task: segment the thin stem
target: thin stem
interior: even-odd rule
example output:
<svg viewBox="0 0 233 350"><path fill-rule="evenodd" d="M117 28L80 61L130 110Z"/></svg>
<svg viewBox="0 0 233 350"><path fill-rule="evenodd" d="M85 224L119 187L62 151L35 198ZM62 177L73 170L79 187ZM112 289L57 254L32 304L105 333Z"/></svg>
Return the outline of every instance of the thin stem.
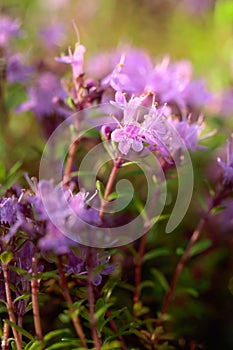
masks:
<svg viewBox="0 0 233 350"><path fill-rule="evenodd" d="M113 319L112 318L109 322L110 326L115 334L119 333L118 327L116 325ZM118 336L121 346L121 349L123 350L127 350L127 348L125 344L122 336ZM108 310L107 309L106 314L106 315L108 319L111 315L111 312Z"/></svg>
<svg viewBox="0 0 233 350"><path fill-rule="evenodd" d="M89 247L88 249L87 258L88 267L87 284L88 303L89 305L90 322L92 338L94 343L94 346L96 350L101 350L101 346L102 344L101 339L98 334L97 325L97 320L95 314L95 298L93 289L92 278L93 269L92 264L92 255L93 249Z"/></svg>
<svg viewBox="0 0 233 350"><path fill-rule="evenodd" d="M166 314L169 306L173 298L173 297L177 283L181 273L183 270L190 256L191 249L199 238L206 221L206 218L202 218L199 223L196 229L193 233L185 251L177 266L171 282L170 289L166 296L162 309L161 313L162 315Z"/></svg>
<svg viewBox="0 0 233 350"><path fill-rule="evenodd" d="M16 320L14 310L13 304L11 296L10 284L9 279L9 272L8 267L6 264L2 264L3 275L4 277L5 290L6 294L7 306L9 318L12 323L16 324ZM22 350L21 339L19 334L17 330L13 327L12 328L12 329L14 337L16 344L17 350Z"/></svg>
<svg viewBox="0 0 233 350"><path fill-rule="evenodd" d="M1 344L1 350L8 350L9 348L8 339L9 337L10 327L5 321L4 323L3 330L3 334Z"/></svg>
<svg viewBox="0 0 233 350"><path fill-rule="evenodd" d="M33 316L35 331L37 338L40 342L43 340L43 336L42 331L40 313L38 297L39 289L39 285L37 277L37 258L38 257L34 256L32 258L32 274L33 278L31 280L32 300L32 304Z"/></svg>
<svg viewBox="0 0 233 350"><path fill-rule="evenodd" d="M81 343L83 347L88 349L86 341L86 338L81 324L79 316L75 314L75 310L69 290L67 283L67 282L63 269L62 262L62 258L58 256L58 265L57 263L59 274L60 280L60 284L64 298L67 304L68 309L69 309L74 327L78 336L79 336Z"/></svg>
<svg viewBox="0 0 233 350"><path fill-rule="evenodd" d="M136 260L135 273L135 286L134 303L135 303L139 302L140 296L140 286L142 275L142 267L144 252L145 254L146 244L147 234L145 234L141 237L140 241L138 255Z"/></svg>
<svg viewBox="0 0 233 350"><path fill-rule="evenodd" d="M79 136L72 144L69 150L68 156L65 168L63 179L63 185L65 186L69 186L71 179L71 173L73 164L76 151L80 141L80 140Z"/></svg>
<svg viewBox="0 0 233 350"><path fill-rule="evenodd" d="M103 203L102 203L99 214L100 219L102 222L103 215L108 202L108 198L112 191L114 186L119 169L122 163L122 156L120 156L114 160L114 164L108 180L104 195Z"/></svg>

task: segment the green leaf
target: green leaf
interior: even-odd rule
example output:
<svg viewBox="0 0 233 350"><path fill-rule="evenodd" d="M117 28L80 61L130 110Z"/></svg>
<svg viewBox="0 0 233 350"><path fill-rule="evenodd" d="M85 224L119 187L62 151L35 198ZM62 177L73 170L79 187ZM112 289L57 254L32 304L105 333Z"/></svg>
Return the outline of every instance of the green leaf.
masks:
<svg viewBox="0 0 233 350"><path fill-rule="evenodd" d="M176 250L176 254L180 256L182 256L183 255L185 251L183 247L177 247Z"/></svg>
<svg viewBox="0 0 233 350"><path fill-rule="evenodd" d="M32 278L31 274L30 274L25 270L21 268L14 266L10 265L9 264L8 269L26 277L26 278L30 280Z"/></svg>
<svg viewBox="0 0 233 350"><path fill-rule="evenodd" d="M7 319L5 319L4 322L8 324L10 326L15 329L27 338L31 340L35 339L34 338L31 334L21 327L12 322Z"/></svg>
<svg viewBox="0 0 233 350"><path fill-rule="evenodd" d="M103 183L99 180L97 180L96 183L96 187L99 193L101 199L102 199L104 198L105 190Z"/></svg>
<svg viewBox="0 0 233 350"><path fill-rule="evenodd" d="M120 279L118 278L110 278L105 284L102 289L102 293L104 297L104 298L107 302L108 300L111 296L113 291L118 284L118 283Z"/></svg>
<svg viewBox="0 0 233 350"><path fill-rule="evenodd" d="M149 312L149 308L145 306L144 307L141 301L140 301L136 303L135 303L133 307L134 311L134 314L138 317L148 313Z"/></svg>
<svg viewBox="0 0 233 350"><path fill-rule="evenodd" d="M121 349L121 345L119 341L116 340L107 344L104 344L101 348L101 350L106 350L119 349L119 350Z"/></svg>
<svg viewBox="0 0 233 350"><path fill-rule="evenodd" d="M108 197L108 201L111 201L117 199L119 196L118 192L112 192Z"/></svg>
<svg viewBox="0 0 233 350"><path fill-rule="evenodd" d="M97 325L99 330L100 329L102 324L105 321L105 317L104 319L107 310L108 310L109 307L113 305L113 303L105 303L105 302L103 298L99 298L96 303L96 311L95 316L97 320Z"/></svg>
<svg viewBox="0 0 233 350"><path fill-rule="evenodd" d="M199 296L199 292L196 290L190 287L179 287L178 289L177 287L176 294L188 294L196 298Z"/></svg>
<svg viewBox="0 0 233 350"><path fill-rule="evenodd" d="M163 288L165 292L168 292L169 291L170 287L165 277L158 269L154 268L152 268L151 271L152 274L162 287Z"/></svg>
<svg viewBox="0 0 233 350"><path fill-rule="evenodd" d="M6 177L6 171L5 167L3 163L0 163L0 183L3 183Z"/></svg>
<svg viewBox="0 0 233 350"><path fill-rule="evenodd" d="M203 252L209 248L212 244L212 241L209 239L204 239L200 241L195 244L192 248L190 252L190 257L192 257Z"/></svg>
<svg viewBox="0 0 233 350"><path fill-rule="evenodd" d="M57 270L53 270L53 271L44 272L42 273L38 273L37 278L41 280L44 280L52 278L58 280L59 278L57 272Z"/></svg>
<svg viewBox="0 0 233 350"><path fill-rule="evenodd" d="M162 256L166 256L170 254L169 250L166 248L159 248L155 249L145 254L143 258L143 262L145 262L152 259Z"/></svg>
<svg viewBox="0 0 233 350"><path fill-rule="evenodd" d="M105 342L107 342L117 338L124 335L130 335L135 333L135 331L133 330L129 330L127 331L123 331L113 334L115 335L110 336L107 338L106 338Z"/></svg>
<svg viewBox="0 0 233 350"><path fill-rule="evenodd" d="M12 252L8 251L5 251L0 255L0 259L2 263L7 265L12 260L13 256Z"/></svg>
<svg viewBox="0 0 233 350"><path fill-rule="evenodd" d="M50 341L54 338L59 337L61 338L65 334L71 334L71 333L70 329L66 328L62 329L60 329L52 331L48 333L44 336L44 342L46 343Z"/></svg>
<svg viewBox="0 0 233 350"><path fill-rule="evenodd" d="M9 171L8 176L9 177L13 176L15 173L16 175L16 173L22 165L22 162L21 161L17 161L11 168Z"/></svg>
<svg viewBox="0 0 233 350"><path fill-rule="evenodd" d="M13 300L15 301L12 303L15 303L19 301L20 300L22 300L27 299L31 297L31 293L26 293L20 296Z"/></svg>
<svg viewBox="0 0 233 350"><path fill-rule="evenodd" d="M75 344L70 343L72 342L66 341L68 342L60 342L52 345L48 347L46 347L46 350L52 350L61 349L68 350L66 349L72 350L72 349L74 350L78 348L76 348L70 347ZM76 347L78 345L78 341L77 343Z"/></svg>
<svg viewBox="0 0 233 350"><path fill-rule="evenodd" d="M104 320L99 329L99 332L102 332L103 329L106 324L110 321L116 318L118 318L121 313L127 309L127 307L123 307L122 309L115 311L111 311L111 315L106 319Z"/></svg>
<svg viewBox="0 0 233 350"><path fill-rule="evenodd" d="M212 216L217 214L221 212L227 208L228 207L224 205L221 205L217 206L213 208L212 208L211 212L210 212Z"/></svg>
<svg viewBox="0 0 233 350"><path fill-rule="evenodd" d="M27 344L24 349L25 350L43 350L44 348L44 344L36 340L33 340Z"/></svg>

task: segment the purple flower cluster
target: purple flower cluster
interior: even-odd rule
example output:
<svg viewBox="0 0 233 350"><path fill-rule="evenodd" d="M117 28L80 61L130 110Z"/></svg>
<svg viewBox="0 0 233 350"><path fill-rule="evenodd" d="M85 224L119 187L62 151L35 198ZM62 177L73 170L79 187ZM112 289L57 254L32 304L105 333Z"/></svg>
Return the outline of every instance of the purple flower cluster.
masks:
<svg viewBox="0 0 233 350"><path fill-rule="evenodd" d="M79 233L81 232L83 223L87 223L96 226L100 225L99 214L95 209L88 207L87 200L87 195L81 192L73 195L71 191L61 186L54 186L53 181L43 181L32 183L31 184L35 192L34 194L22 192L21 196L17 200L16 196L1 198L0 209L0 225L5 229L6 235L1 239L5 244L14 238L16 234L21 231L27 234L29 240L25 247L28 246L27 250L21 249L19 267L29 271L29 267L31 263L31 258L30 251L36 249L46 256L51 253L58 255L68 254L69 257L66 265L68 273L83 274L87 274L87 249L77 243ZM110 274L113 270L113 266L109 265L110 256L107 258L95 249L92 249L92 267L93 271L98 267L97 272L93 274L93 284L98 285L102 282L102 275ZM71 229L76 234L76 242L67 236ZM74 247L79 252L77 256L72 250ZM21 257L22 253L24 258Z"/></svg>
<svg viewBox="0 0 233 350"><path fill-rule="evenodd" d="M192 151L201 148L198 144L199 135L203 126L202 119L200 117L196 123L191 123L191 116L182 120L172 117L170 108L164 106L164 108L157 108L152 97L152 105L148 108L144 107L145 102L148 98L148 95L136 97L132 96L128 102L124 93L117 92L115 96L115 101L111 101L111 104L119 109L123 110L123 116L120 122L119 120L116 128L110 132L111 138L112 141L118 143L119 152L126 156L131 149L139 154L143 156L145 152L142 150L156 151L164 159L169 163L172 163L172 156L174 155L178 148L186 148Z"/></svg>
<svg viewBox="0 0 233 350"><path fill-rule="evenodd" d="M190 62L184 60L173 64L167 56L160 62L154 64L151 58L142 51L134 49L126 48L121 55L117 52L113 52L107 56L109 60L103 60L103 53L95 57L90 61L89 66L97 67L98 71L92 72L101 78L101 83L103 86L110 85L116 91L125 92L130 95L134 94L138 96L152 91L156 96L156 101L161 104L166 103L177 106L182 113L198 109L202 106L211 101L211 94L207 90L203 80L193 80L192 75L192 67ZM109 70L112 61L112 71L105 78L102 73ZM103 68L103 63L107 67Z"/></svg>

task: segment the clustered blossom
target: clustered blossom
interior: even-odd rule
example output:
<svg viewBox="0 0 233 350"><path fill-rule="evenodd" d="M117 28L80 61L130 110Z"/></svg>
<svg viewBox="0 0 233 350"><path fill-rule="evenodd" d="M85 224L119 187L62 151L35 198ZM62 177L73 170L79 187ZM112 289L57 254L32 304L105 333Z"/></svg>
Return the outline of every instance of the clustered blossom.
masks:
<svg viewBox="0 0 233 350"><path fill-rule="evenodd" d="M154 63L150 57L142 51L126 47L123 55L113 51L107 61L102 59L102 54L93 58L90 62L89 66L95 65L95 69L94 74L98 75L101 79L102 86L110 85L116 91L125 92L130 95L134 94L138 96L152 92L156 94L156 100L159 104L168 103L179 108L182 114L185 111L190 112L199 108L205 104L210 102L212 97L210 93L207 89L203 80L194 80L192 77L192 67L190 62L184 60L176 63L172 63L169 57L165 57L161 62ZM112 65L112 70L105 78L101 75L110 69L110 62ZM103 65L107 66L104 69ZM92 68L89 69L92 73Z"/></svg>
<svg viewBox="0 0 233 350"><path fill-rule="evenodd" d="M168 107L164 106L164 108L157 108L154 103L154 96L152 100L152 105L148 108L144 108L144 103L147 99L148 96L143 96L137 97L133 96L127 101L125 94L117 92L115 96L115 101L111 101L112 105L122 110L123 110L123 117L118 123L117 128L113 129L110 133L112 141L118 143L119 150L123 155L127 155L131 149L139 154L145 149L152 151L157 151L168 163L172 163L172 157L179 147L182 149L186 148L192 151L201 148L198 143L200 132L203 126L203 121L200 117L196 123L191 123L191 117L180 120L176 118L172 118L170 110Z"/></svg>
<svg viewBox="0 0 233 350"><path fill-rule="evenodd" d="M98 211L88 207L87 200L87 195L81 192L73 195L71 191L60 186L54 186L53 181L48 181L42 180L38 183L31 183L35 194L23 193L18 200L15 196L1 199L0 206L0 223L5 229L6 233L3 239L5 243L9 242L16 234L20 230L24 231L29 237L27 238L37 242L37 246L42 253L46 254L53 253L57 255L61 255L68 254L69 258L67 264L67 272L86 274L88 269L86 261L87 257L87 248L83 247L77 243L79 234L84 223L96 226L101 224L99 220ZM92 249L92 258L93 262L92 267L94 270L99 265L98 273L93 275L93 284L97 285L101 283L103 275L110 274L113 270L113 266L108 264L110 257L107 259L96 250ZM20 267L27 269L24 265L29 260L27 255L24 260L20 259ZM76 234L76 241L69 238L71 228ZM78 249L81 256L80 258L72 252L72 248ZM30 251L36 247L29 241ZM26 250L21 250L22 253Z"/></svg>

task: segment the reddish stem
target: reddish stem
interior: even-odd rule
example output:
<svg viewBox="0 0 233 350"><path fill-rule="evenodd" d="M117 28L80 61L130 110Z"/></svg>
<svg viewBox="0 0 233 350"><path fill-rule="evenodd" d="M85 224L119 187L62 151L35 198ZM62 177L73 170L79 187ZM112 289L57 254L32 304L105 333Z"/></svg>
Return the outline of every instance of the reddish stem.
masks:
<svg viewBox="0 0 233 350"><path fill-rule="evenodd" d="M2 264L2 267L4 279L5 288L7 304L8 313L10 321L16 325L16 319L14 311L13 302L12 302L10 286L9 278L9 274L8 267L6 264ZM12 329L14 337L16 344L17 350L22 350L21 339L21 338L17 330L13 327L12 328Z"/></svg>
<svg viewBox="0 0 233 350"><path fill-rule="evenodd" d="M80 141L80 138L77 138L72 144L69 150L68 157L66 163L63 179L63 185L65 186L69 186L71 180L71 176L72 168L74 160L75 155Z"/></svg>
<svg viewBox="0 0 233 350"><path fill-rule="evenodd" d="M3 334L1 344L1 349L4 350L8 350L9 348L8 340L9 338L10 327L5 321L4 323L3 330Z"/></svg>
<svg viewBox="0 0 233 350"><path fill-rule="evenodd" d="M95 349L97 350L101 350L101 348L102 344L101 339L98 334L97 326L97 322L95 314L95 298L93 289L92 278L93 269L92 268L92 248L88 248L88 259L87 257L88 265L87 288L88 300L89 308L90 320L91 332L94 345Z"/></svg>
<svg viewBox="0 0 233 350"><path fill-rule="evenodd" d="M114 164L108 180L104 195L103 203L102 203L99 214L99 215L101 222L108 202L108 198L111 193L113 189L119 169L122 163L122 156L120 156L114 160Z"/></svg>
<svg viewBox="0 0 233 350"><path fill-rule="evenodd" d="M34 257L32 257L32 274L33 278L31 280L32 300L32 304L33 316L35 331L37 338L40 342L43 340L43 336L42 331L40 313L38 297L39 289L39 285L37 277L37 259L34 255Z"/></svg>

